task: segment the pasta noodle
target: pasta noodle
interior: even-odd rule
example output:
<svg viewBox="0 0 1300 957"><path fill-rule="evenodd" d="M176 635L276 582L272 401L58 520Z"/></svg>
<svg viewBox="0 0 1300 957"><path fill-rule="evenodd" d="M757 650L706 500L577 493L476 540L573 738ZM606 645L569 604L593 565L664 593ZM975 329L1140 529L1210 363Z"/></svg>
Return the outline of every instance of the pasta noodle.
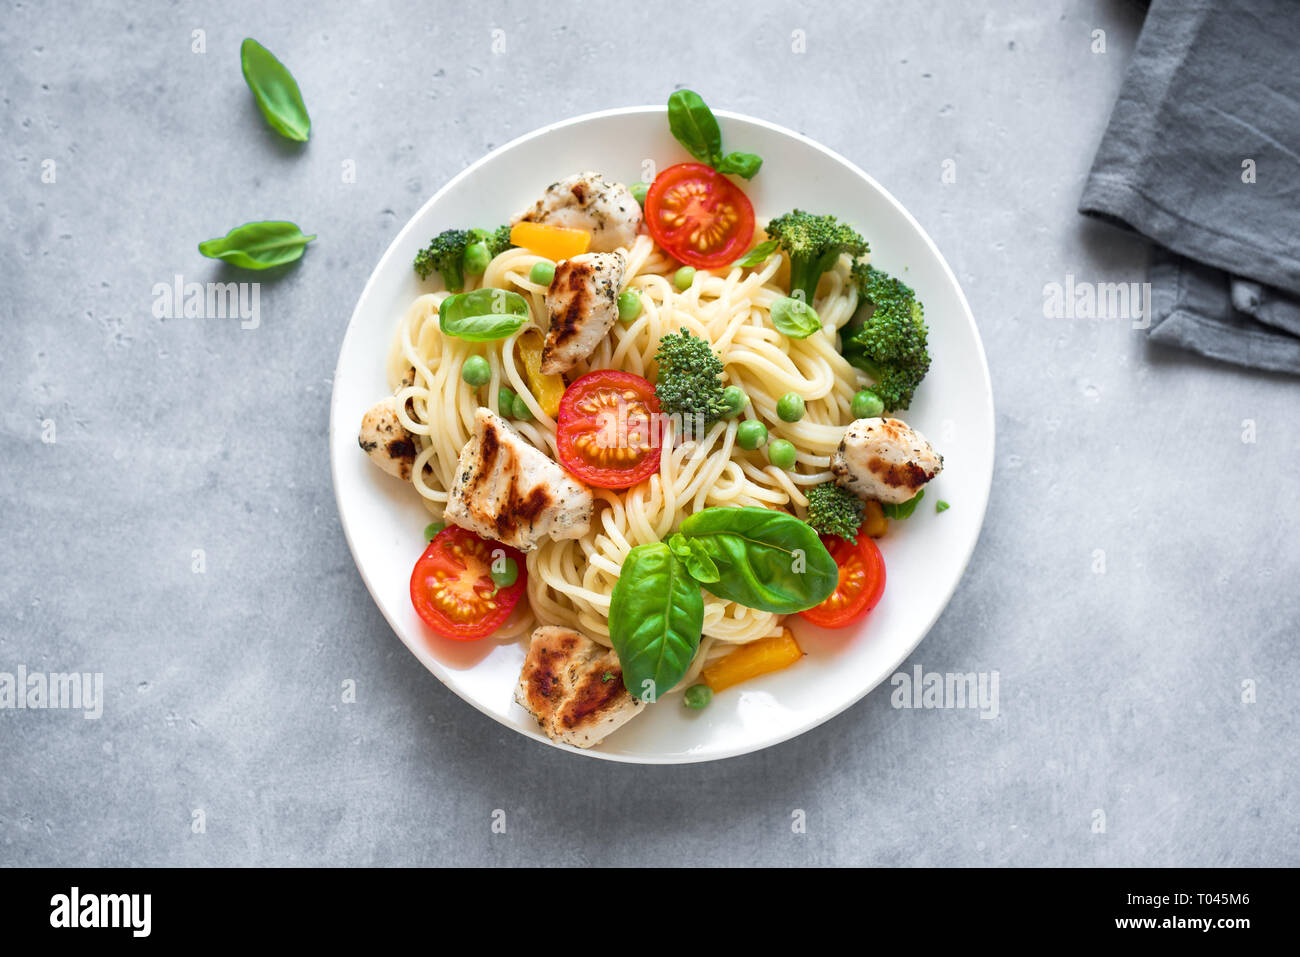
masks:
<svg viewBox="0 0 1300 957"><path fill-rule="evenodd" d="M681 329L709 339L724 364L726 384L741 386L751 402L741 416L712 424L701 437L669 431L658 474L627 490L592 489L597 503L589 532L577 540L543 540L527 557L528 599L498 634L505 639L525 635L538 623L570 626L608 647L610 596L623 561L633 546L663 540L688 515L710 506L757 506L802 512L808 503L802 490L830 479L830 458L843 434L853 396L867 381L836 349L837 330L850 320L858 304L848 255L824 275L815 305L824 328L806 339L789 339L773 327L768 310L786 292L785 259L778 255L753 270L700 271L687 291L676 291L671 277L679 265L642 233L629 249L625 285L641 292L643 310L630 324L618 323L590 357L572 369L570 380L600 367L620 369L654 380L654 355L662 335ZM496 255L481 278L481 286L515 290L530 300L533 318L514 334L496 342L474 343L441 334L437 310L447 292L420 295L409 307L394 336L387 367L402 423L416 438L419 449L411 479L431 512L441 519L461 450L470 439L479 393L459 377L464 359L478 353L490 363L491 379L483 393L491 410L498 411L498 389L508 386L526 402L534 419L511 424L531 443L556 458L556 425L532 396L514 345L530 328L546 333L545 287L529 281L530 268L541 258L520 247ZM779 633L783 617L719 599L706 592L702 642L692 667L678 687L689 687L706 661L739 644ZM762 451L743 451L736 443L737 424L750 416L761 419L775 438L789 439L799 451L793 471L771 466ZM783 422L775 413L779 398L791 390L806 399L806 415L796 423Z"/></svg>

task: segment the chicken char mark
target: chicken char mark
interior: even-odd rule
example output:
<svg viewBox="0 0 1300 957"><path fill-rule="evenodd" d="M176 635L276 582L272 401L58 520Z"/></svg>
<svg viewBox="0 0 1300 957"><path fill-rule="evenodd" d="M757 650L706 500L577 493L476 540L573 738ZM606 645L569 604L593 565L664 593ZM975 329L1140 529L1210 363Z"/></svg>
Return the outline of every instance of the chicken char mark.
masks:
<svg viewBox="0 0 1300 957"><path fill-rule="evenodd" d="M868 462L868 468L884 482L891 486L918 489L926 485L930 478L925 469L914 462L890 463L878 456L874 456Z"/></svg>
<svg viewBox="0 0 1300 957"><path fill-rule="evenodd" d="M548 506L554 504L554 499L545 487L538 485L521 494L518 476L523 473L517 454L510 446L502 444L494 424L488 423L483 430L478 471L466 482L465 491L468 497L476 496L480 484L491 474L500 456L504 474L512 475L506 493L506 500L495 516L487 516L495 525L499 538L508 538L525 525L531 526Z"/></svg>
<svg viewBox="0 0 1300 957"><path fill-rule="evenodd" d="M414 459L417 453L414 442L408 438L400 438L389 441L386 447L389 456L393 458L409 458Z"/></svg>
<svg viewBox="0 0 1300 957"><path fill-rule="evenodd" d="M604 674L588 676L575 690L572 698L560 716L560 720L569 729L584 723L589 718L602 713L618 703L625 691L621 668L610 668ZM605 674L610 675L607 681Z"/></svg>
<svg viewBox="0 0 1300 957"><path fill-rule="evenodd" d="M562 346L578 333L582 320L591 311L591 280L597 269L592 263L571 261L565 264L563 280L572 296L564 312L552 319L556 347Z"/></svg>

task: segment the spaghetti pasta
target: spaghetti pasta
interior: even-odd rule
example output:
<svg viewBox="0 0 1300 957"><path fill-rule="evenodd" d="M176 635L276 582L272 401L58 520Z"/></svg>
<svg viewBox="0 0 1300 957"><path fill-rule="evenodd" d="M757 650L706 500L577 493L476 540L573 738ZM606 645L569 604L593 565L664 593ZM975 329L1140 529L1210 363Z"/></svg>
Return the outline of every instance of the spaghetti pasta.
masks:
<svg viewBox="0 0 1300 957"><path fill-rule="evenodd" d="M661 336L681 329L708 339L721 359L727 384L740 386L751 401L739 417L714 423L698 436L669 427L658 473L627 490L593 489L597 505L588 534L575 540L544 540L527 557L528 597L497 636L510 640L526 634L538 623L571 626L605 646L610 644L608 618L612 591L624 559L634 546L664 540L686 516L710 506L757 506L803 512L808 503L803 490L830 479L830 459L850 419L853 394L868 381L837 350L837 331L852 317L859 301L847 254L824 276L815 305L824 327L806 339L789 339L774 328L769 310L787 292L786 260L776 254L754 269L700 270L687 290L678 292L671 279L678 265L642 233L626 251L625 287L639 290L643 309L631 323L618 324L590 356L571 371L571 379L596 369L613 368L654 379L654 358ZM527 405L533 419L513 423L523 437L553 458L557 456L556 423L533 398L515 343L546 314L545 287L530 281L530 270L541 258L523 248L510 248L493 258L479 281L482 286L513 290L529 300L533 318L508 338L480 344L441 334L437 310L446 292L420 295L398 324L386 367L402 423L419 445L411 480L432 514L441 519L462 447L470 440L475 411L482 403L499 412L499 388L510 387ZM707 661L738 645L781 632L782 617L705 594L703 638L693 664L678 688L689 687ZM745 418L759 418L775 438L789 439L799 451L793 470L770 465L762 451L744 451L736 442L738 423ZM460 379L462 365L472 354L485 357L492 377L482 394ZM806 413L798 422L783 422L775 412L779 398L792 391L806 399Z"/></svg>

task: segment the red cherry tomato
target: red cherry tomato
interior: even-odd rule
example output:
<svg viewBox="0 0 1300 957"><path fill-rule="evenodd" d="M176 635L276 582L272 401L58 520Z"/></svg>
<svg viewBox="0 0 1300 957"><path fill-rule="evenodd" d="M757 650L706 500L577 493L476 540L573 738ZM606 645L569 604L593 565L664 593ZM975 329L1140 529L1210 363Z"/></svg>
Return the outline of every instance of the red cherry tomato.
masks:
<svg viewBox="0 0 1300 957"><path fill-rule="evenodd" d="M679 261L696 267L710 269L728 265L746 253L753 239L755 222L752 204L743 191L725 176L705 164L683 163L665 169L655 179L647 191L645 203L645 223L656 242Z"/></svg>
<svg viewBox="0 0 1300 957"><path fill-rule="evenodd" d="M639 375L613 370L597 370L579 378L568 387L561 399L557 419L557 441L559 461L568 472L589 485L609 489L630 488L659 470L663 440L663 423L653 385Z"/></svg>
<svg viewBox="0 0 1300 957"><path fill-rule="evenodd" d="M877 605L885 589L886 573L883 557L872 539L859 531L856 544L841 538L823 539L839 569L838 585L834 593L821 604L800 613L801 617L818 626L829 628L839 628L860 620Z"/></svg>
<svg viewBox="0 0 1300 957"><path fill-rule="evenodd" d="M410 586L412 603L420 618L438 634L454 640L469 641L489 635L504 623L525 591L527 578L524 556L517 550L497 542L488 541L465 529L450 524L432 540L413 568ZM515 561L518 573L514 584L499 588L491 576L494 561L503 562L507 558Z"/></svg>

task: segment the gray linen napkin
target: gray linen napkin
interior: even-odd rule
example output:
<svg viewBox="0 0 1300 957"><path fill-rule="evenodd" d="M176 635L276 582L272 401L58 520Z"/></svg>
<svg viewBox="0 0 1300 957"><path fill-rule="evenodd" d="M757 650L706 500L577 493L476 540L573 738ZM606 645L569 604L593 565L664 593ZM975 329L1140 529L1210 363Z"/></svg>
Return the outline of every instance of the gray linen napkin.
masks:
<svg viewBox="0 0 1300 957"><path fill-rule="evenodd" d="M1150 338L1242 365L1300 374L1300 2L1294 0L1153 0L1079 204L1080 212L1112 221L1152 239Z"/></svg>

